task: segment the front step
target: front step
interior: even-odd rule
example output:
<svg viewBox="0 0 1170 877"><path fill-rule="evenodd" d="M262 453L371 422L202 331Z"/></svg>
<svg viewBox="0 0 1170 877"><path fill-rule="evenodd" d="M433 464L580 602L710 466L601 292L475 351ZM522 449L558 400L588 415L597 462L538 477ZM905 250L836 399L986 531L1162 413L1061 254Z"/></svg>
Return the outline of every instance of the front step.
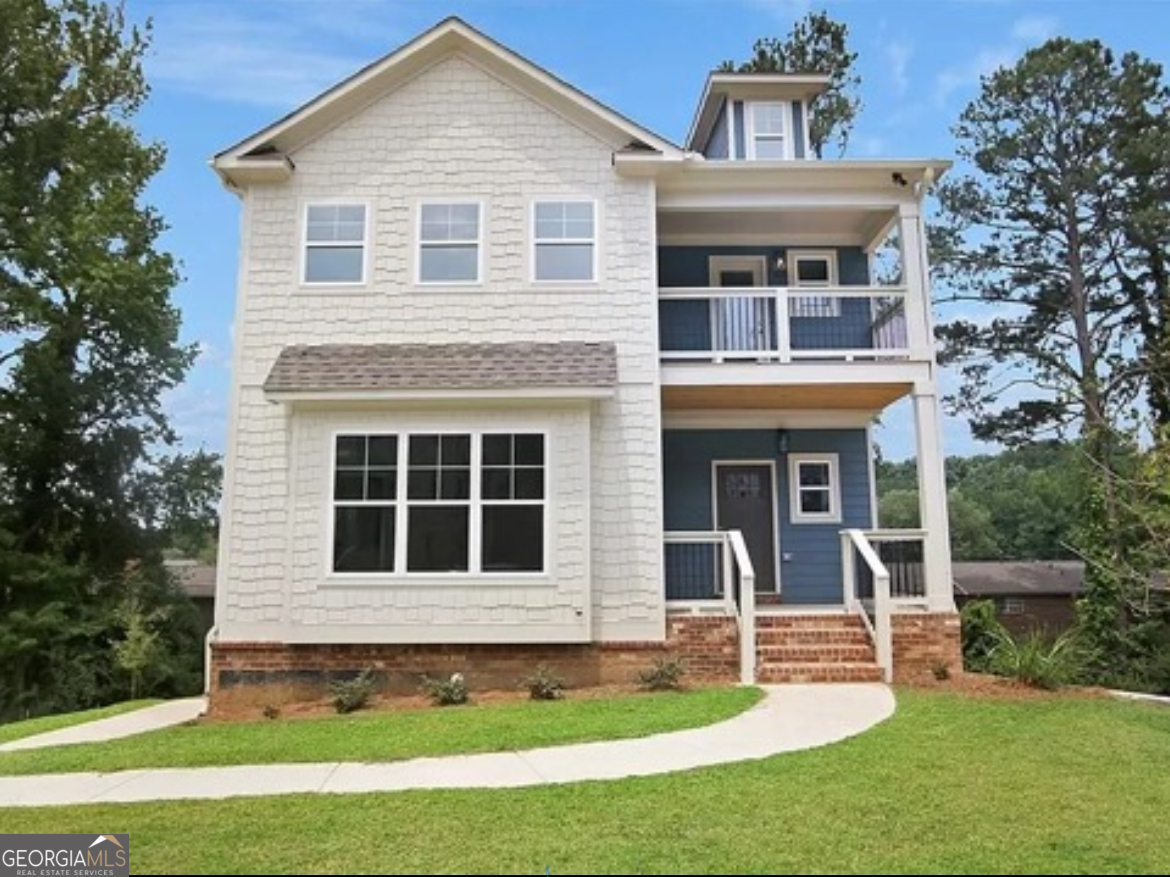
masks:
<svg viewBox="0 0 1170 877"><path fill-rule="evenodd" d="M882 682L881 668L874 662L864 663L776 663L762 664L757 671L757 681L764 684L810 683L841 683Z"/></svg>
<svg viewBox="0 0 1170 877"><path fill-rule="evenodd" d="M840 613L780 614L762 614L757 617L756 645L757 653L757 679L762 683L878 682L883 678L868 634L857 614Z"/></svg>

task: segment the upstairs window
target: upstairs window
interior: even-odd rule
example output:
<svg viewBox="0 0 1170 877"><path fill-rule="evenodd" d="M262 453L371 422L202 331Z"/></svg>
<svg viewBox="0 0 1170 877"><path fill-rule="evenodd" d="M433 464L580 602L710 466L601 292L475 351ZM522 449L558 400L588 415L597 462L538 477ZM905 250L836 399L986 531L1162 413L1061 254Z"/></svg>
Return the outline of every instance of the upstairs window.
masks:
<svg viewBox="0 0 1170 877"><path fill-rule="evenodd" d="M753 102L748 104L749 129L747 148L747 158L759 160L777 160L791 158L791 143L788 130L789 109L787 102Z"/></svg>
<svg viewBox="0 0 1170 877"><path fill-rule="evenodd" d="M304 284L340 284L359 285L365 282L365 256L367 237L367 207L363 204L339 204L307 204L305 216L303 272L302 279Z"/></svg>
<svg viewBox="0 0 1170 877"><path fill-rule="evenodd" d="M472 284L480 282L481 230L481 205L477 202L442 202L421 204L418 264L418 281L424 284Z"/></svg>
<svg viewBox="0 0 1170 877"><path fill-rule="evenodd" d="M789 252L790 286L802 288L832 288L838 285L836 257L835 252ZM808 318L840 317L841 297L834 295L796 295L790 299L790 316Z"/></svg>
<svg viewBox="0 0 1170 877"><path fill-rule="evenodd" d="M595 204L591 201L543 201L534 203L533 222L533 280L537 282L593 282L596 278L596 239Z"/></svg>

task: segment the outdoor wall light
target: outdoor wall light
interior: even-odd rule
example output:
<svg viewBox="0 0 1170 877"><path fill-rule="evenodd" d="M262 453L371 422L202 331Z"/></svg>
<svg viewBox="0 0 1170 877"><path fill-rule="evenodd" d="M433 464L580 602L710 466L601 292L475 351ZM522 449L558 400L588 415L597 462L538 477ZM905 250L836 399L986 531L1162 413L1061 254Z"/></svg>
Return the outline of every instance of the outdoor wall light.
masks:
<svg viewBox="0 0 1170 877"><path fill-rule="evenodd" d="M775 434L776 449L779 454L786 454L789 450L790 439L789 432L784 429L778 429Z"/></svg>

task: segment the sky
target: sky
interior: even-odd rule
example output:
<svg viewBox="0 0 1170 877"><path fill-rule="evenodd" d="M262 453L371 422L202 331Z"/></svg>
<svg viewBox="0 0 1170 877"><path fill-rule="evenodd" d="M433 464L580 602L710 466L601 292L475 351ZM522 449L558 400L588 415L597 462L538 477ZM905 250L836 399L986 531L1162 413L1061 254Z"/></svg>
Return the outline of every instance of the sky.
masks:
<svg viewBox="0 0 1170 877"><path fill-rule="evenodd" d="M849 26L851 47L857 52L864 108L851 136L849 158L953 158L954 144L949 131L965 105L978 94L979 78L1054 35L1100 39L1117 51L1133 51L1170 66L1170 0L848 0L818 3L804 0L196 0L126 0L131 18L153 21L153 46L144 64L153 95L135 122L145 138L166 144L169 158L146 194L170 224L161 244L181 261L184 279L174 295L183 313L183 339L200 347L199 359L186 380L166 401L175 425L189 447L221 451L225 444L238 241L238 205L207 166L210 155L244 138L449 15L457 16L642 124L678 142L683 140L707 72L724 60L743 60L759 36L785 36L793 21L809 11L823 9ZM902 459L915 453L910 409L903 403L886 410L876 436L887 459ZM948 455L992 450L972 439L965 420L946 416L944 442ZM943 391L955 384L953 375L943 374Z"/></svg>

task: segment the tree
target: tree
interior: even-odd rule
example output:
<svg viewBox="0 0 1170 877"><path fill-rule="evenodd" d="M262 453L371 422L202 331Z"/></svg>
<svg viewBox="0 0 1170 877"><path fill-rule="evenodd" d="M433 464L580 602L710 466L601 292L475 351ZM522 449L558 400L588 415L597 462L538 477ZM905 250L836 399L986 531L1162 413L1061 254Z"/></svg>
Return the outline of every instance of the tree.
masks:
<svg viewBox="0 0 1170 877"><path fill-rule="evenodd" d="M112 682L111 642L117 631L112 608L119 601L128 564L137 562L166 589L158 557L161 528L176 527L184 516L209 514L214 498L214 460L207 454L168 456L177 439L162 408L162 395L179 383L194 360L194 350L178 342L180 314L169 298L179 276L172 258L156 248L165 223L142 199L146 184L162 165L165 150L158 144L141 142L130 121L149 93L140 64L149 43L149 30L128 25L121 8L93 0L2 0L0 16L0 371L0 571L0 663L19 658L0 698L0 712L45 708L102 696ZM80 677L73 665L94 665L83 691L63 694ZM163 485L179 480L191 491L181 502Z"/></svg>
<svg viewBox="0 0 1170 877"><path fill-rule="evenodd" d="M848 49L848 25L832 20L825 12L814 12L795 23L786 38L764 37L754 42L751 59L743 63L723 62L718 69L722 72L761 73L817 73L831 75L830 87L816 99L810 122L810 148L820 159L827 144L836 143L840 154L844 154L853 124L863 105L858 94L861 81L854 68L858 54Z"/></svg>
<svg viewBox="0 0 1170 877"><path fill-rule="evenodd" d="M989 511L957 490L951 490L948 495L948 518L950 526L952 556L955 561L970 561L994 559L998 557L997 534ZM882 527L897 529L916 529L921 526L920 521L917 490L894 490L882 496L879 505L879 520Z"/></svg>
<svg viewBox="0 0 1170 877"><path fill-rule="evenodd" d="M1125 260L1134 247L1130 215L1136 203L1145 201L1135 138L1142 136L1124 117L1128 107L1147 106L1150 119L1170 108L1159 67L1129 53L1119 60L1097 40L1077 42L1061 38L1027 52L1015 66L999 70L984 79L982 94L966 108L955 128L959 156L970 168L939 188L946 233L935 240L942 248L936 255L953 300L994 307L989 320L961 317L940 328L945 360L961 362L964 387L950 402L971 417L976 437L1012 443L1054 433L1079 432L1096 443L1124 415L1148 383L1148 371L1132 350L1132 311L1127 305ZM1104 447L1087 446L1085 451L1099 457ZM1168 123L1161 117L1154 128L1165 130Z"/></svg>

